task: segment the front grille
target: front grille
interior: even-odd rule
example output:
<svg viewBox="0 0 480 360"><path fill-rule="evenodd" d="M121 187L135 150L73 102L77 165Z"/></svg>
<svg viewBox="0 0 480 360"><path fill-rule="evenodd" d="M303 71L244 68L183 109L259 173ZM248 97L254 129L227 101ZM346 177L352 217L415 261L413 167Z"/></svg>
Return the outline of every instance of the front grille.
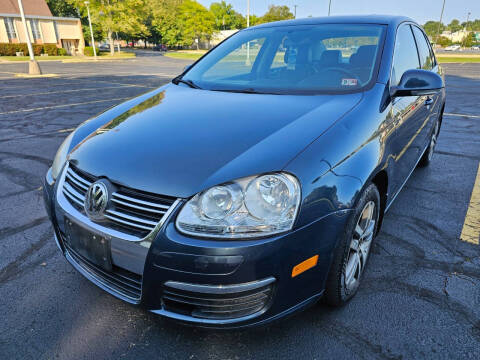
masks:
<svg viewBox="0 0 480 360"><path fill-rule="evenodd" d="M67 255L79 266L98 281L108 287L113 293L117 293L131 302L138 303L141 297L142 287L142 276L121 268L114 265L112 271L107 271L93 263L70 247L67 242L63 241L64 244L67 251Z"/></svg>
<svg viewBox="0 0 480 360"><path fill-rule="evenodd" d="M133 235L142 238L149 234L157 225L171 206L172 206L176 199L171 197L161 196L121 186L114 184L116 190L112 194L111 199L105 211L104 216L106 221L102 221L101 225ZM69 163L66 173L62 191L68 201L81 212L85 215L84 208L84 203L87 191L90 185L98 179L91 175L80 170Z"/></svg>
<svg viewBox="0 0 480 360"><path fill-rule="evenodd" d="M251 315L258 314L268 306L272 296L274 279L270 278L261 281L236 285L219 286L199 285L182 283L169 281L164 284L162 300L164 308L167 311L200 319L219 320L236 319Z"/></svg>

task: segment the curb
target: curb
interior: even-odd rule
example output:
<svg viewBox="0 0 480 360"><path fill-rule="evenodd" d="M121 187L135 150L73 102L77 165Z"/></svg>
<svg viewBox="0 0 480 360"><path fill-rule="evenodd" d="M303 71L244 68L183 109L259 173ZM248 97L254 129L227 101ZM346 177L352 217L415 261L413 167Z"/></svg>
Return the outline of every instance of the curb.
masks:
<svg viewBox="0 0 480 360"><path fill-rule="evenodd" d="M24 73L15 73L14 75L15 77L26 78L46 78L57 77L60 75L56 74L50 74L32 75Z"/></svg>

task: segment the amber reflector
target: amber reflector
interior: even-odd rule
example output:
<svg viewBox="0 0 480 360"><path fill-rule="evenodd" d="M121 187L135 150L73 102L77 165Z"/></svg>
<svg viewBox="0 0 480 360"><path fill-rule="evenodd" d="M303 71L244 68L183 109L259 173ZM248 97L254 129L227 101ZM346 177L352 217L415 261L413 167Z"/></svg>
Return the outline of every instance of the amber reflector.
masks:
<svg viewBox="0 0 480 360"><path fill-rule="evenodd" d="M292 270L292 277L294 277L317 265L318 259L318 255L316 255L302 262L295 266Z"/></svg>

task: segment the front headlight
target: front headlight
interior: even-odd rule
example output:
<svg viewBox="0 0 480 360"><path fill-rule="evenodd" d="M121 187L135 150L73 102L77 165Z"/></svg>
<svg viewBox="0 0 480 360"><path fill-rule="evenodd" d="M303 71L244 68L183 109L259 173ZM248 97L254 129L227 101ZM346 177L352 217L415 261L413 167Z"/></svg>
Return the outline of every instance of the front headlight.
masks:
<svg viewBox="0 0 480 360"><path fill-rule="evenodd" d="M294 176L284 173L274 173L240 179L236 181L213 187L196 195L184 205L177 218L176 223L177 228L183 233L191 235L204 236L220 238L241 238L267 236L287 231L291 229L295 220L300 201L300 187L298 181Z"/></svg>
<svg viewBox="0 0 480 360"><path fill-rule="evenodd" d="M72 139L74 132L72 132L63 142L59 148L56 154L54 161L53 161L51 174L54 180L56 180L65 163L67 159L68 152Z"/></svg>

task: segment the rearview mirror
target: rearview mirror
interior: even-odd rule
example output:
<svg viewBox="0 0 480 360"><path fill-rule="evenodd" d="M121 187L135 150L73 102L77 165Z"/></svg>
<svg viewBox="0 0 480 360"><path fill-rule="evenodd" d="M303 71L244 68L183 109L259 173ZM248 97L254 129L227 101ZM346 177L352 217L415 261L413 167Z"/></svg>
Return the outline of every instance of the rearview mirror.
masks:
<svg viewBox="0 0 480 360"><path fill-rule="evenodd" d="M443 79L437 74L430 71L418 69L408 70L403 74L399 84L390 88L390 93L391 97L411 96L432 95L438 93L444 86Z"/></svg>

